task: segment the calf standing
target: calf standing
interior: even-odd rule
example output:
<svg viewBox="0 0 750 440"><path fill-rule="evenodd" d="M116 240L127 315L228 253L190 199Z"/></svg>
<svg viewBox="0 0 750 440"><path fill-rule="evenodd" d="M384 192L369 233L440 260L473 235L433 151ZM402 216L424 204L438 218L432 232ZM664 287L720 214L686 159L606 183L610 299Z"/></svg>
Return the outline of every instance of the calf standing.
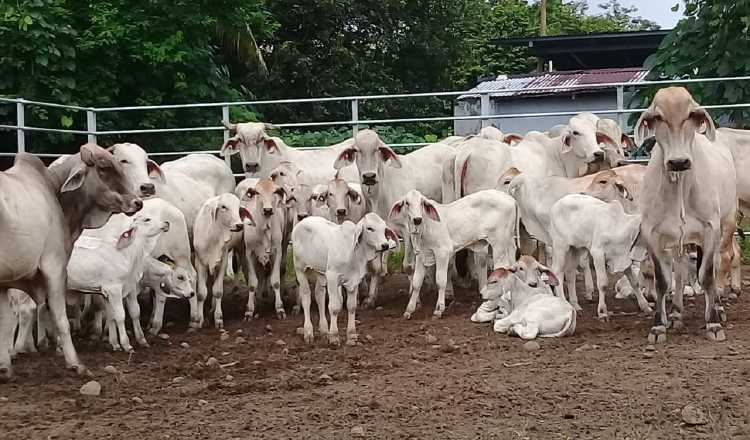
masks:
<svg viewBox="0 0 750 440"><path fill-rule="evenodd" d="M342 307L341 287L346 291L348 319L346 345L356 345L355 315L357 304L357 289L367 272L367 263L396 245L397 237L393 231L387 228L384 221L374 213L368 213L356 224L346 221L341 226L319 217L308 217L297 224L292 233L292 241L294 253L294 263L304 315L304 338L307 343L311 343L313 339L313 329L310 317L311 293L307 276L315 273L317 281L316 291L316 301L320 317L319 328L321 333L328 333L329 344L339 345L337 319ZM322 286L327 286L328 296L328 308L331 320L329 329L325 315L325 291Z"/></svg>
<svg viewBox="0 0 750 440"><path fill-rule="evenodd" d="M416 308L426 267L435 265L438 296L434 316L440 319L445 309L445 294L448 278L449 259L459 250L469 248L481 255L478 261L485 264L480 265L478 277L480 289L484 288L487 278L486 259L488 243L491 247L495 267L512 264L515 259L516 247L514 236L516 224L516 204L513 198L504 193L494 190L485 190L469 195L449 204L442 205L426 198L418 190L410 190L404 198L394 203L389 217L396 218L406 217L409 230L409 239L416 255L415 269L411 284L411 296L403 317L409 319Z"/></svg>
<svg viewBox="0 0 750 440"><path fill-rule="evenodd" d="M252 223L252 217L246 208L240 206L240 200L233 194L221 194L207 200L199 211L194 224L193 235L195 254L195 262L197 273L197 315L190 319L201 328L203 324L203 304L207 297L207 285L210 280L212 284L211 290L213 297L212 309L216 328L223 329L223 314L221 304L223 293L223 284L228 258L228 251L235 246L242 238L243 221L247 220Z"/></svg>

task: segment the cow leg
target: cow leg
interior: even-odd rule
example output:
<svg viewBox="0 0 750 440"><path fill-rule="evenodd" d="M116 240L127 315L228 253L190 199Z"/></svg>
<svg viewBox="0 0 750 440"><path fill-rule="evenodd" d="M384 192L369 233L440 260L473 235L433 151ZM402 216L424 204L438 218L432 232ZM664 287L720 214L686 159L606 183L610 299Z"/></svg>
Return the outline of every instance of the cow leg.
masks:
<svg viewBox="0 0 750 440"><path fill-rule="evenodd" d="M195 309L193 305L193 299L191 299L191 317L190 328L197 329L202 328L204 324L204 303L208 295L207 282L208 284L208 268L203 263L196 261L197 280L197 284L195 302Z"/></svg>
<svg viewBox="0 0 750 440"><path fill-rule="evenodd" d="M18 332L14 349L15 353L36 353L37 351L34 341L33 329L33 325L35 322L37 306L35 302L29 298L27 298L19 304L18 313Z"/></svg>
<svg viewBox="0 0 750 440"><path fill-rule="evenodd" d="M668 322L666 310L666 295L671 285L672 269L672 256L663 252L657 253L652 249L648 249L652 259L654 267L654 278L656 297L656 308L654 316L654 321L648 337L649 343L665 343L667 339L667 335L666 331Z"/></svg>
<svg viewBox="0 0 750 440"><path fill-rule="evenodd" d="M311 344L313 341L314 336L313 331L313 326L310 317L311 294L310 290L309 281L305 273L304 268L299 268L295 263L295 272L298 284L298 295L303 313L304 318L303 331L303 337L306 343ZM318 305L319 309L322 306Z"/></svg>
<svg viewBox="0 0 750 440"><path fill-rule="evenodd" d="M57 336L68 368L73 369L79 374L83 374L88 371L79 359L76 350L73 344L66 312L66 303L65 298L67 274L65 266L60 264L59 258L55 255L49 255L51 261L47 261L46 255L43 254L41 264L42 274L44 281L36 284L34 295L36 297L41 297L45 295L44 288L46 287L47 304L53 321L55 324Z"/></svg>
<svg viewBox="0 0 750 440"><path fill-rule="evenodd" d="M445 295L447 284L448 266L450 255L446 254L441 254L435 253L435 258L436 262L435 267L435 276L438 289L438 296L435 310L432 317L437 319L441 318L445 310L446 305L445 302ZM486 277L486 268L485 270L485 279Z"/></svg>
<svg viewBox="0 0 750 440"><path fill-rule="evenodd" d="M474 277L478 280L478 286L480 293L486 286L488 277L487 264L489 252L487 246L483 246L479 249L472 249L473 251L471 255L473 258Z"/></svg>
<svg viewBox="0 0 750 440"><path fill-rule="evenodd" d="M358 339L358 335L356 332L356 319L357 297L358 291L356 287L350 290L345 288L344 289L347 295L347 311L348 315L347 326L347 332L346 345L352 346L356 345Z"/></svg>
<svg viewBox="0 0 750 440"><path fill-rule="evenodd" d="M521 322L520 317L516 311L513 311L507 316L503 318L495 320L493 327L493 330L498 333L508 334L513 326Z"/></svg>
<svg viewBox="0 0 750 440"><path fill-rule="evenodd" d="M386 262L383 256L380 256L375 259L367 263L367 267L369 275L369 288L367 297L363 302L362 306L366 308L373 308L376 306L378 291L380 280L380 275L387 266Z"/></svg>
<svg viewBox="0 0 750 440"><path fill-rule="evenodd" d="M319 315L319 332L322 334L328 334L329 329L326 314L326 297L327 281L325 276L318 275L315 287L315 298Z"/></svg>
<svg viewBox="0 0 750 440"><path fill-rule="evenodd" d="M273 261L272 269L270 275L271 286L274 292L275 300L275 308L278 320L286 320L286 315L281 295L281 281L280 277L282 260L281 259L281 249L277 249Z"/></svg>
<svg viewBox="0 0 750 440"><path fill-rule="evenodd" d="M565 294L563 290L563 286L565 281L565 268L566 258L568 251L568 247L560 243L553 245L552 264L552 272L559 277L559 281L560 283L559 288L555 289L555 294L560 297L565 298Z"/></svg>
<svg viewBox="0 0 750 440"><path fill-rule="evenodd" d="M90 339L94 341L102 341L105 339L104 330L104 325L106 324L110 334L115 335L116 331L112 317L112 312L103 296L97 295L85 295L90 297L90 307L94 308L93 315L92 332ZM115 337L114 341L119 348L119 343Z"/></svg>
<svg viewBox="0 0 750 440"><path fill-rule="evenodd" d="M721 229L721 233L719 241L719 247L717 251L719 254L717 268L717 272L715 282L717 286L717 293L719 298L729 297L728 287L730 281L730 277L732 270L732 261L734 253L733 243L737 240L734 239L734 234L736 230L736 226L734 223L730 224L723 223ZM726 320L726 315L721 312L722 322Z"/></svg>
<svg viewBox="0 0 750 440"><path fill-rule="evenodd" d="M48 338L50 327L49 323L51 319L49 315L49 308L46 302L46 298L43 302L39 302L37 306L36 322L37 326L37 347L41 350L46 350L50 348L50 342Z"/></svg>
<svg viewBox="0 0 750 440"><path fill-rule="evenodd" d="M719 255L720 251L718 244L721 238L720 231L708 229L704 231L704 243L700 269L699 270L699 281L704 291L705 303L706 337L712 341L722 341L727 338L721 324L725 319L724 311L717 290L717 282L716 278L717 266L722 263L722 255Z"/></svg>
<svg viewBox="0 0 750 440"><path fill-rule="evenodd" d="M328 307L330 318L330 324L328 336L329 344L336 346L340 345L337 322L338 315L341 311L343 304L342 305L343 300L341 290L343 287L338 284L338 276L334 273L329 273L325 275L327 279L328 303Z"/></svg>
<svg viewBox="0 0 750 440"><path fill-rule="evenodd" d="M11 362L11 348L13 340L13 325L12 312L7 289L0 289L0 382L4 382L9 380L13 377L13 372Z"/></svg>
<svg viewBox="0 0 750 440"><path fill-rule="evenodd" d="M683 297L686 281L688 277L688 269L689 259L687 253L684 253L674 258L674 287L672 293L671 311L669 315L669 322L671 327L676 330L684 328L682 317L684 310L684 304Z"/></svg>
<svg viewBox="0 0 750 440"><path fill-rule="evenodd" d="M576 286L576 271L578 259L578 253L574 250L569 250L566 257L563 270L565 274L564 277L567 283L568 297L569 302L577 312L581 312L582 309L578 301Z"/></svg>
<svg viewBox="0 0 750 440"><path fill-rule="evenodd" d="M253 254L248 245L245 251L246 269L245 271L249 290L248 293L248 297L245 314L245 320L248 321L259 315L256 311L256 297L258 285L258 278Z"/></svg>
<svg viewBox="0 0 750 440"><path fill-rule="evenodd" d="M730 278L730 292L726 297L731 300L737 300L741 292L741 257L742 259L741 249L736 239L732 239L732 268Z"/></svg>
<svg viewBox="0 0 750 440"><path fill-rule="evenodd" d="M609 318L606 303L607 279L606 264L605 256L601 249L596 250L591 250L591 256L594 264L596 275L596 281L598 293L598 303L597 312L598 318L607 321ZM589 265L587 260L586 264Z"/></svg>
<svg viewBox="0 0 750 440"><path fill-rule="evenodd" d="M150 325L149 333L155 336L158 335L163 325L164 307L165 309L166 298L163 294L157 291L154 295L152 310L151 324Z"/></svg>
<svg viewBox="0 0 750 440"><path fill-rule="evenodd" d="M588 301L593 301L594 282L588 253L583 253L580 259L580 264L583 270L584 280L585 285L584 298Z"/></svg>
<svg viewBox="0 0 750 440"><path fill-rule="evenodd" d="M513 335L514 334L525 340L532 340L536 338L539 334L540 330L540 324L536 322L526 321L528 322L517 323L511 326L509 330L509 334Z"/></svg>
<svg viewBox="0 0 750 440"><path fill-rule="evenodd" d="M425 272L425 268L422 253L420 253L416 258L413 275L411 280L410 295L410 299L407 305L406 310L403 315L404 319L409 319L416 309L422 284L424 280Z"/></svg>
<svg viewBox="0 0 750 440"><path fill-rule="evenodd" d="M633 291L640 309L644 313L648 315L652 315L653 311L641 290L640 285L639 278L636 272L636 265L635 263L628 267L625 271L625 275Z"/></svg>
<svg viewBox="0 0 750 440"><path fill-rule="evenodd" d="M223 292L224 274L226 270L227 261L226 256L221 261L218 270L216 270L214 275L211 292L212 292L212 307L214 318L214 324L217 329L223 329L223 317L222 302Z"/></svg>
<svg viewBox="0 0 750 440"><path fill-rule="evenodd" d="M112 313L112 317L115 323L117 329L116 333L119 339L120 345L125 352L132 352L134 351L127 334L125 323L125 312L123 302L123 289L122 285L111 285L109 286L102 286L102 289L106 296L107 300L111 307ZM110 340L112 339L112 335L110 335Z"/></svg>
<svg viewBox="0 0 750 440"><path fill-rule="evenodd" d="M128 309L128 313L132 322L134 335L138 344L143 347L150 347L146 339L140 323L140 306L137 299L137 295L135 291L130 291L125 298L125 301Z"/></svg>

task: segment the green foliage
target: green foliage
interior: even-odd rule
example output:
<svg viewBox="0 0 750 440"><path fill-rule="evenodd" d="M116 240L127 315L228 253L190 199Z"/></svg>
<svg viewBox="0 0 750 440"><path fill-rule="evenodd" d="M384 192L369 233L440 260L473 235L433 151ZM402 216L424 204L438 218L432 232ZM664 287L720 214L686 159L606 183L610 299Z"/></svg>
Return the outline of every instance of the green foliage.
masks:
<svg viewBox="0 0 750 440"><path fill-rule="evenodd" d="M750 67L750 0L685 0L684 17L675 28L663 41L658 51L647 62L652 67L652 78L713 77L744 76ZM721 103L729 104L747 102L750 98L750 83L732 81L690 85L690 90L697 102L707 105ZM712 110L712 116L728 118L729 122L738 126L746 126L750 113L747 109ZM641 94L641 105L647 104L655 92L654 88Z"/></svg>
<svg viewBox="0 0 750 440"><path fill-rule="evenodd" d="M629 7L622 5L619 0L609 0L597 6L603 10L602 16L609 21L616 22L622 28L629 31L650 30L656 30L661 29L659 25L652 21L636 15L637 11L637 7Z"/></svg>

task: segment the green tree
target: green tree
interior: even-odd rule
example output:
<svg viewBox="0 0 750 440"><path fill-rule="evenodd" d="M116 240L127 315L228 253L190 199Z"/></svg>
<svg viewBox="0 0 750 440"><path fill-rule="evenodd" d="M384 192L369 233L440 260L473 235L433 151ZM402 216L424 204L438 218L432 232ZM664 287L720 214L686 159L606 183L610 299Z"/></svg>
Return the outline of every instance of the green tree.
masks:
<svg viewBox="0 0 750 440"><path fill-rule="evenodd" d="M651 76L655 78L679 78L686 77L697 78L739 76L746 75L750 66L750 0L686 0L684 8L684 17L663 41L658 50L647 62L652 69ZM705 105L724 103L729 104L750 102L750 83L743 81L727 81L689 85L689 89L698 102ZM714 117L720 117L723 121L742 126L747 123L750 112L746 109L722 110L711 110ZM652 89L644 91L641 95L641 105L645 105L656 91Z"/></svg>
<svg viewBox="0 0 750 440"><path fill-rule="evenodd" d="M634 6L630 7L622 5L619 0L609 0L597 6L602 10L601 16L610 21L615 22L625 30L631 31L650 30L657 30L661 28L656 22L649 20L637 15L638 8Z"/></svg>

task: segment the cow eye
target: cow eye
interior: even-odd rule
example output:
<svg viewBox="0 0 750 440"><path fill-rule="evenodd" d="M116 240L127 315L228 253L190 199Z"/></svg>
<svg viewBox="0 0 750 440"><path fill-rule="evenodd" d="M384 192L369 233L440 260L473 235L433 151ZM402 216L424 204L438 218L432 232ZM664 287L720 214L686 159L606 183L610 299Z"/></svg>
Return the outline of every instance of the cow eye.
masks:
<svg viewBox="0 0 750 440"><path fill-rule="evenodd" d="M184 281L185 279L185 277L181 275L180 275L177 277L179 281Z"/></svg>
<svg viewBox="0 0 750 440"><path fill-rule="evenodd" d="M597 183L601 184L605 184L608 182L605 180L601 180Z"/></svg>
<svg viewBox="0 0 750 440"><path fill-rule="evenodd" d="M409 206L409 202L407 200L405 203L405 206Z"/></svg>
<svg viewBox="0 0 750 440"><path fill-rule="evenodd" d="M149 218L145 218L144 221L146 223L148 223L152 220Z"/></svg>
<svg viewBox="0 0 750 440"><path fill-rule="evenodd" d="M283 176L287 175L283 172L280 172L281 177L282 176Z"/></svg>
<svg viewBox="0 0 750 440"><path fill-rule="evenodd" d="M580 132L578 131L573 131L572 135L573 134L575 136L579 136L580 134Z"/></svg>
<svg viewBox="0 0 750 440"><path fill-rule="evenodd" d="M366 227L367 231L374 232L374 229L371 227L367 227L367 229Z"/></svg>
<svg viewBox="0 0 750 440"><path fill-rule="evenodd" d="M226 211L227 209L227 208L224 204L223 206L222 204L221 209Z"/></svg>
<svg viewBox="0 0 750 440"><path fill-rule="evenodd" d="M130 162L126 159L122 159L121 158L120 163L124 164L128 164Z"/></svg>

